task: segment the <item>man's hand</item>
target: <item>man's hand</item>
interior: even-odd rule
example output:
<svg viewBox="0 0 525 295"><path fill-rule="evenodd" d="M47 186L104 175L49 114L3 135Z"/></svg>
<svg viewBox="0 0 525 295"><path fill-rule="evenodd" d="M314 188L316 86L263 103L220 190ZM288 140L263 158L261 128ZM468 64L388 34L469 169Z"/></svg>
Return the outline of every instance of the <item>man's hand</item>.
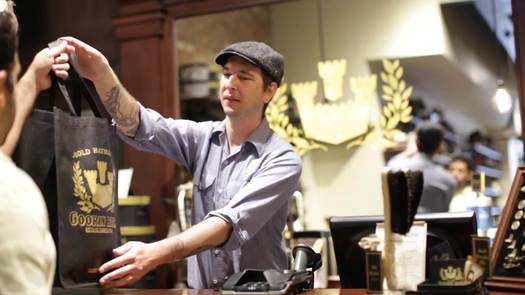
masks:
<svg viewBox="0 0 525 295"><path fill-rule="evenodd" d="M6 155L12 155L16 147L18 141L25 121L33 107L35 101L40 91L47 89L51 86L50 71L54 71L57 76L64 79L68 77L69 64L67 63L68 59L68 53L74 51L73 47L64 42L62 45L52 48L46 48L37 53L27 70L20 79L15 88L16 94L16 111L15 120L4 143L0 148Z"/></svg>
<svg viewBox="0 0 525 295"><path fill-rule="evenodd" d="M148 244L140 242L129 242L113 250L113 252L117 257L99 267L99 273L104 273L111 271L103 276L99 282L105 288L111 288L133 284L158 265L160 264L157 256L158 250L154 244Z"/></svg>
<svg viewBox="0 0 525 295"><path fill-rule="evenodd" d="M97 77L103 76L109 72L112 72L108 61L104 55L96 49L85 43L75 38L71 37L62 37L59 39L67 41L67 45L73 47L77 57L80 69L81 75L86 78L96 83Z"/></svg>
<svg viewBox="0 0 525 295"><path fill-rule="evenodd" d="M51 86L51 81L49 73L52 69L56 76L63 79L66 79L68 75L67 71L69 70L68 58L67 54L75 49L72 47L65 44L52 48L45 48L36 54L25 75L28 75L33 77L36 84L37 93L47 89Z"/></svg>
<svg viewBox="0 0 525 295"><path fill-rule="evenodd" d="M193 226L189 229L175 236L147 244L140 242L129 242L120 247L112 250L117 257L99 267L99 273L105 273L113 269L113 271L103 276L99 282L105 288L110 288L133 284L154 268L161 264L179 260L216 246L223 244L229 237L231 233L231 226L221 218L212 216Z"/></svg>
<svg viewBox="0 0 525 295"><path fill-rule="evenodd" d="M53 48L45 48L36 54L33 60L27 70L21 78L17 87L17 107L27 108L31 109L34 103L36 96L42 91L47 89L51 86L50 71L54 71L58 78L67 79L69 67L68 60L68 53L73 51L75 49L65 43L64 44Z"/></svg>

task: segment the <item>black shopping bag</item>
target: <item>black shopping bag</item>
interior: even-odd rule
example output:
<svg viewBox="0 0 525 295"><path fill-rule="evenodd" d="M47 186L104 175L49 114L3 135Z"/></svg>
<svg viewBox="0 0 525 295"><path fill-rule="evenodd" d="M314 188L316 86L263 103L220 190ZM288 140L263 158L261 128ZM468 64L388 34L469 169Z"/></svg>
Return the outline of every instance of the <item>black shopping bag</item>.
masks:
<svg viewBox="0 0 525 295"><path fill-rule="evenodd" d="M35 110L26 123L19 147L15 154L15 160L19 166L31 175L44 194L48 208L51 229L57 248L57 266L55 280L55 285L66 287L76 287L96 285L99 278L98 267L113 257L111 250L119 245L120 237L118 220L117 191L117 140L115 127L108 118L100 118L100 101L91 84L80 77L72 63L71 77L66 84L56 79L58 88L66 102L68 113L54 106L53 111ZM95 116L81 116L81 101L87 101Z"/></svg>

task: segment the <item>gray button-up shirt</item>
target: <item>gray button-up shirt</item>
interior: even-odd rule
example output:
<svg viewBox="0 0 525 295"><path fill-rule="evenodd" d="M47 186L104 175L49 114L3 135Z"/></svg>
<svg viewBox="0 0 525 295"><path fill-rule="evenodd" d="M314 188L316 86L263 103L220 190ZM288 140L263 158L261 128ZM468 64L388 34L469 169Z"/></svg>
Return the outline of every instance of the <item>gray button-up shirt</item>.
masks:
<svg viewBox="0 0 525 295"><path fill-rule="evenodd" d="M193 175L192 223L195 224L211 216L222 218L232 226L232 232L229 238L222 246L202 252L188 258L188 281L191 288L219 288L229 275L248 268L263 269L287 269L287 257L285 253L282 233L286 223L288 203L291 196L297 188L301 169L301 159L293 147L270 129L265 119L237 151L229 152L224 122L197 122L164 118L156 112L140 106L140 126L136 135L133 139L120 134L123 140L140 150L158 153L174 160L188 169Z"/></svg>
<svg viewBox="0 0 525 295"><path fill-rule="evenodd" d="M448 212L450 202L454 193L456 185L456 182L451 173L432 161L431 157L421 152L419 152L408 158L395 160L388 163L388 167L392 169L405 169L418 170L423 172L423 190L422 195L418 209L418 213Z"/></svg>

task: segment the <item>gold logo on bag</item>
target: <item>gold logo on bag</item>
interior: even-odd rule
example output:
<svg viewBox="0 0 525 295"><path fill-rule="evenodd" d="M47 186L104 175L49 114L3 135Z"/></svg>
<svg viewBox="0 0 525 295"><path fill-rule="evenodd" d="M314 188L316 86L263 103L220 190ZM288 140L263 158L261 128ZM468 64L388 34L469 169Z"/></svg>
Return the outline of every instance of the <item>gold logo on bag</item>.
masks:
<svg viewBox="0 0 525 295"><path fill-rule="evenodd" d="M107 172L107 163L102 161L97 161L97 170L84 170L84 176L87 180L88 186L93 195L92 199L95 204L102 208L105 208L109 206L113 203L112 193L113 193L113 172ZM96 180L98 175L98 181Z"/></svg>
<svg viewBox="0 0 525 295"><path fill-rule="evenodd" d="M77 202L82 212L89 213L94 210L107 209L108 212L113 212L114 207L113 200L113 194L114 176L113 172L107 171L107 162L101 161L97 161L97 170L82 170L80 167L80 162L76 161L73 165L73 190L74 196L78 197L81 201ZM85 177L91 196L87 191L85 185L84 179Z"/></svg>
<svg viewBox="0 0 525 295"><path fill-rule="evenodd" d="M108 170L108 162L100 160L96 161L96 169L82 169L79 160L73 162L73 173L72 177L73 183L73 195L78 198L78 209L82 212L74 211L70 211L69 216L69 222L71 226L84 228L86 233L112 233L114 228L116 228L116 218L112 216L89 214L93 211L104 211L108 213L114 213L115 205L113 195L116 175L112 170ZM94 147L91 149L84 149L74 152L72 156L74 159L91 155L92 154L102 154L111 157L111 152L107 149Z"/></svg>

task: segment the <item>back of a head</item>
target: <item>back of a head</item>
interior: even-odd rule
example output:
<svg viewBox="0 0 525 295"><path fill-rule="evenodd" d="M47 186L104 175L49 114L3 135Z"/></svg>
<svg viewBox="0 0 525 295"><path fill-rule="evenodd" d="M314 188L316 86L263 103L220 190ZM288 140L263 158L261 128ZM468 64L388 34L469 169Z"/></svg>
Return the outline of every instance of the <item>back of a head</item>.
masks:
<svg viewBox="0 0 525 295"><path fill-rule="evenodd" d="M417 131L417 146L419 151L428 155L434 154L438 149L440 145L443 140L443 130L441 126L437 124L430 122L423 122L419 123L416 129Z"/></svg>
<svg viewBox="0 0 525 295"><path fill-rule="evenodd" d="M13 11L13 2L8 0L0 0L0 70L6 70L8 75L7 84L8 91L14 88L13 70L15 63L15 58L18 45L18 24L17 19Z"/></svg>

